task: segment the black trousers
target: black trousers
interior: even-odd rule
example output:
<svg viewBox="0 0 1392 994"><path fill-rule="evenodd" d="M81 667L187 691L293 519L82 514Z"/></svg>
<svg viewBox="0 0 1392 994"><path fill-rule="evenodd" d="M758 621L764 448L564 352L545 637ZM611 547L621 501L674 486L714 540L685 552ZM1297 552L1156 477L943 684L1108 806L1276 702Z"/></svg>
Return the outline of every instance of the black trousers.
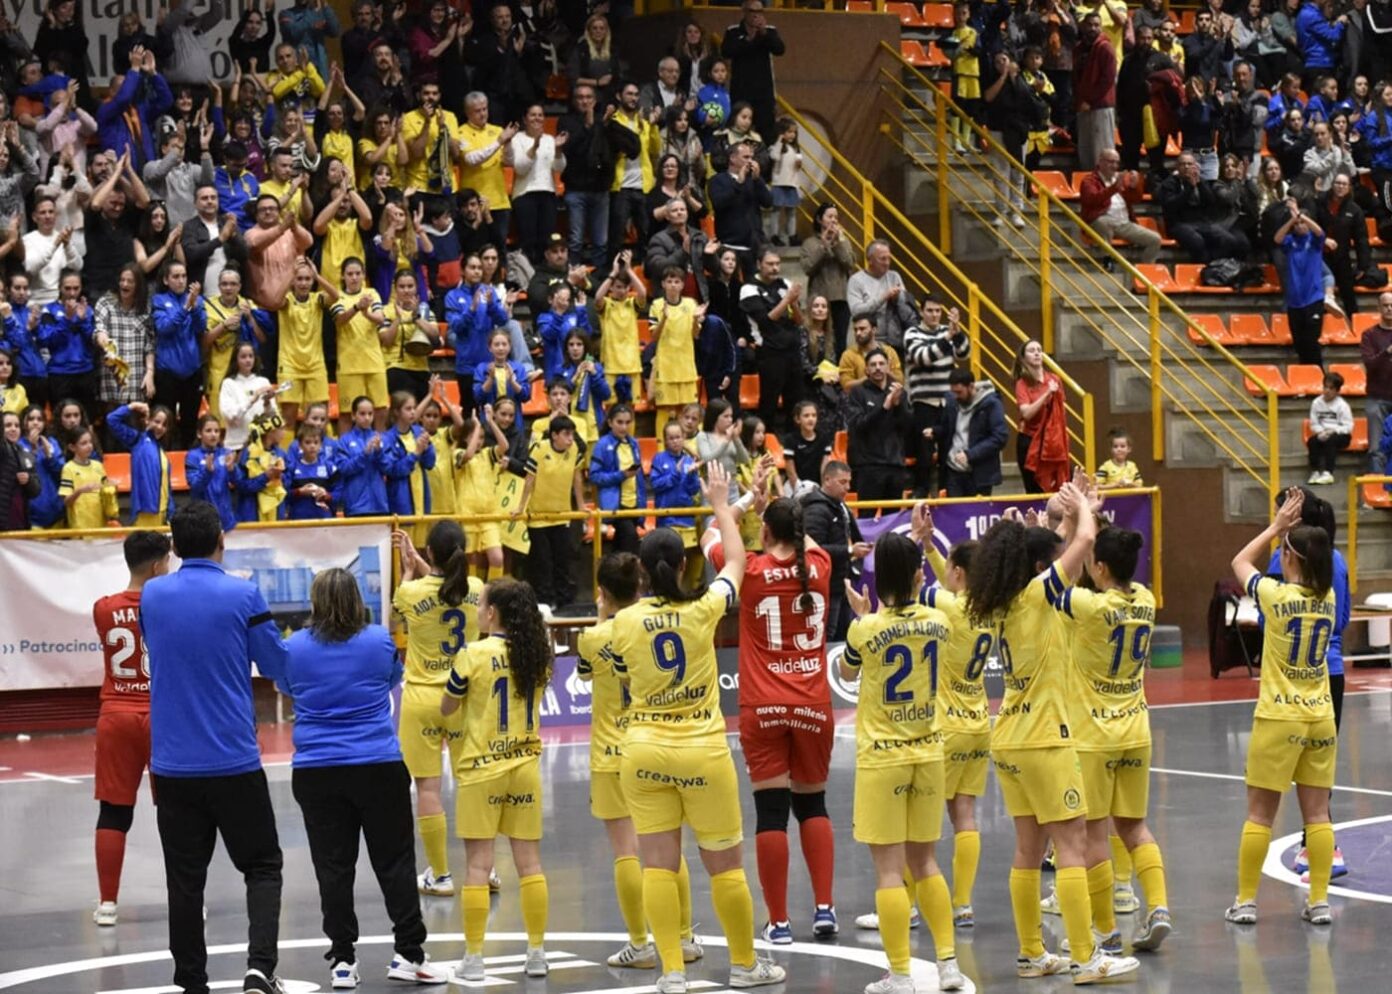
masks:
<svg viewBox="0 0 1392 994"><path fill-rule="evenodd" d="M543 260L544 245L548 236L557 231L558 200L554 193L539 191L525 194L512 200L512 208L517 230L519 244L526 257L538 266Z"/></svg>
<svg viewBox="0 0 1392 994"><path fill-rule="evenodd" d="M829 301L830 315L834 332L835 344L835 361L839 361L840 355L845 351L851 320L850 304L845 300ZM813 360L821 359L814 355Z"/></svg>
<svg viewBox="0 0 1392 994"><path fill-rule="evenodd" d="M858 501L874 501L897 500L902 499L904 487L904 472L901 466L873 465L856 468L852 473ZM862 509L858 516L862 518L874 517L877 511L869 509Z"/></svg>
<svg viewBox="0 0 1392 994"><path fill-rule="evenodd" d="M608 257L611 261L626 246L627 227L631 221L636 232L638 251L643 251L648 239L650 216L645 205L645 196L641 190L627 189L609 193Z"/></svg>
<svg viewBox="0 0 1392 994"><path fill-rule="evenodd" d="M17 380L25 389L30 404L43 408L50 404L50 385L48 377L27 377L21 376Z"/></svg>
<svg viewBox="0 0 1392 994"><path fill-rule="evenodd" d="M54 404L67 400L74 400L81 404L86 414L87 424L94 423L101 411L98 396L99 377L95 370L84 373L74 374L50 373L48 379L49 395Z"/></svg>
<svg viewBox="0 0 1392 994"><path fill-rule="evenodd" d="M194 444L199 411L203 395L203 380L201 372L182 378L164 370L155 369L155 401L169 408L174 415L177 426L177 444L179 448L188 449Z"/></svg>
<svg viewBox="0 0 1392 994"><path fill-rule="evenodd" d="M388 368L386 373L389 393L404 392L412 393L418 404L423 401L429 392L429 385L430 373L426 371L410 370L398 368Z"/></svg>
<svg viewBox="0 0 1392 994"><path fill-rule="evenodd" d="M549 604L553 608L564 607L574 599L575 585L572 575L573 546L569 523L539 527L529 526L530 548L527 559L527 579L535 591L539 602Z"/></svg>
<svg viewBox="0 0 1392 994"><path fill-rule="evenodd" d="M780 433L791 428L793 406L801 399L802 385L802 372L800 358L796 352L759 349L758 354L758 373L760 394L758 414L768 431Z"/></svg>
<svg viewBox="0 0 1392 994"><path fill-rule="evenodd" d="M992 487L980 487L975 484L971 474L947 470L945 488L949 497L991 496Z"/></svg>
<svg viewBox="0 0 1392 994"><path fill-rule="evenodd" d="M639 551L640 541L638 534L639 518L617 518L615 519L606 519L605 524L611 525L615 530L614 538L606 543L609 552L626 552L637 555Z"/></svg>
<svg viewBox="0 0 1392 994"><path fill-rule="evenodd" d="M914 497L935 497L934 487L937 452L937 441L923 437L923 429L937 426L940 408L929 404L912 404L910 434L906 441L906 451L917 459L912 473Z"/></svg>
<svg viewBox="0 0 1392 994"><path fill-rule="evenodd" d="M294 769L292 777L293 794L303 813L308 841L319 889L324 932L332 944L326 960L356 962L355 945L360 933L352 897L361 836L365 840L369 857L393 925L395 952L412 963L421 963L427 931L421 913L415 874L414 828L409 775L403 762Z"/></svg>
<svg viewBox="0 0 1392 994"><path fill-rule="evenodd" d="M1306 443L1311 471L1320 471L1333 472L1337 454L1347 448L1351 441L1351 436L1347 434L1333 434L1327 440L1322 440L1313 434Z"/></svg>
<svg viewBox="0 0 1392 994"><path fill-rule="evenodd" d="M1034 494L1040 492L1040 487L1033 473L1026 468L1026 461L1032 437L1021 432L1017 434L1016 456L1017 466L1020 474L1024 493Z"/></svg>
<svg viewBox="0 0 1392 994"><path fill-rule="evenodd" d="M455 377L458 388L460 409L466 418L475 410L474 386L474 378L472 372L464 373L456 372ZM521 418L520 405L516 415Z"/></svg>
<svg viewBox="0 0 1392 994"><path fill-rule="evenodd" d="M1322 351L1319 340L1322 330L1325 303L1321 300L1312 304L1297 308L1287 308L1287 315L1293 341L1299 363L1323 366Z"/></svg>
<svg viewBox="0 0 1392 994"><path fill-rule="evenodd" d="M207 873L219 834L232 862L245 879L248 926L247 967L274 977L277 965L282 881L282 856L265 773L260 769L240 775L186 778L152 775L157 801L157 822L163 851L168 899L170 949L175 965L173 982L189 994L208 994L207 957L203 917L204 895Z"/></svg>

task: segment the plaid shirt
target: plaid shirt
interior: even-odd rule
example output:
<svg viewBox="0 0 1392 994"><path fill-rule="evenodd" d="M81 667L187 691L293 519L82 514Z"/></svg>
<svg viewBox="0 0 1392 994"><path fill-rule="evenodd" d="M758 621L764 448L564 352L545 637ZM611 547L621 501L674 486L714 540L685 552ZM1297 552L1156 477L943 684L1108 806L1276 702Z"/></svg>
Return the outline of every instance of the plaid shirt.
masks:
<svg viewBox="0 0 1392 994"><path fill-rule="evenodd" d="M101 368L100 399L106 402L121 403L146 400L142 388L146 357L153 354L155 346L154 328L148 306L142 311L126 311L121 308L114 293L107 293L97 303L94 310L95 333L105 332L123 360L129 364L130 371L124 383L119 385L111 369L103 364Z"/></svg>

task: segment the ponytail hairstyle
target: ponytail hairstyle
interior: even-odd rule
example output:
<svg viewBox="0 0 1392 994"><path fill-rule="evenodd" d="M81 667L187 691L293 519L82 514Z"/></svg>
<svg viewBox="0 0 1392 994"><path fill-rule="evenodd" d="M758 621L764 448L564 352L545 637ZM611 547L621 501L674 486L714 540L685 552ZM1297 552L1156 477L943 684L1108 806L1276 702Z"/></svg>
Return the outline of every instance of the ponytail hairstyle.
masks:
<svg viewBox="0 0 1392 994"><path fill-rule="evenodd" d="M1022 523L1002 518L996 522L980 540L973 556L965 587L967 612L971 624L981 627L992 624L1002 615L1035 575L1035 560L1026 546L1026 528ZM877 577L881 567L876 557Z"/></svg>
<svg viewBox="0 0 1392 994"><path fill-rule="evenodd" d="M684 542L675 530L669 527L659 527L643 537L640 544L639 558L651 592L659 597L680 603L695 600L704 595L707 589L704 583L689 592L682 588L680 580L686 553Z"/></svg>
<svg viewBox="0 0 1392 994"><path fill-rule="evenodd" d="M1333 579L1333 560L1332 543L1323 528L1310 525L1298 525L1287 534L1282 550L1283 557L1288 551L1300 559L1301 585L1313 591L1317 598L1323 599L1332 587Z"/></svg>
<svg viewBox="0 0 1392 994"><path fill-rule="evenodd" d="M966 573L970 571L974 559L980 546L979 542L975 540L966 540L951 547L947 557L948 565L962 569Z"/></svg>
<svg viewBox="0 0 1392 994"><path fill-rule="evenodd" d="M428 533L426 545L432 564L443 573L444 579L439 592L440 599L454 608L464 601L468 592L468 566L463 530L456 520L447 519L435 523Z"/></svg>
<svg viewBox="0 0 1392 994"><path fill-rule="evenodd" d="M624 552L605 554L599 565L597 578L599 587L605 592L616 606L626 606L637 600L642 578L641 564L637 556Z"/></svg>
<svg viewBox="0 0 1392 994"><path fill-rule="evenodd" d="M1141 532L1109 525L1097 534L1093 554L1096 561L1105 565L1115 581L1124 586L1130 585L1136 569L1139 553L1145 542Z"/></svg>
<svg viewBox="0 0 1392 994"><path fill-rule="evenodd" d="M311 612L309 630L316 641L332 643L345 642L357 635L370 621L370 614L365 606L355 577L344 568L334 567L317 572L312 582L310 592Z"/></svg>
<svg viewBox="0 0 1392 994"><path fill-rule="evenodd" d="M805 537L802 505L797 501L780 497L771 502L766 509L763 520L772 538L779 543L786 543L793 546L796 563L795 568L801 587L801 593L796 605L804 612L811 613L813 606L813 599L809 590L809 577L805 557Z"/></svg>
<svg viewBox="0 0 1392 994"><path fill-rule="evenodd" d="M1337 540L1337 528L1334 510L1331 503L1318 495L1308 486L1302 485L1296 488L1302 491L1304 498L1300 523L1323 528L1327 532L1331 544ZM1275 506L1278 510L1283 505L1287 497L1287 491L1283 490L1276 495Z"/></svg>
<svg viewBox="0 0 1392 994"><path fill-rule="evenodd" d="M517 696L528 701L549 680L553 662L553 643L539 610L533 589L529 584L508 578L500 578L487 584L484 596L486 603L497 611L498 618L508 637L509 666Z"/></svg>
<svg viewBox="0 0 1392 994"><path fill-rule="evenodd" d="M623 402L618 402L609 408L605 413L605 423L604 434L612 434L611 422L615 418L622 415L627 415L632 419L636 421L636 417L633 409L630 404ZM629 438L633 438L632 428L630 428Z"/></svg>
<svg viewBox="0 0 1392 994"><path fill-rule="evenodd" d="M924 557L921 547L905 535L889 531L881 535L875 545L875 588L881 606L901 607L915 603L921 582L921 573Z"/></svg>

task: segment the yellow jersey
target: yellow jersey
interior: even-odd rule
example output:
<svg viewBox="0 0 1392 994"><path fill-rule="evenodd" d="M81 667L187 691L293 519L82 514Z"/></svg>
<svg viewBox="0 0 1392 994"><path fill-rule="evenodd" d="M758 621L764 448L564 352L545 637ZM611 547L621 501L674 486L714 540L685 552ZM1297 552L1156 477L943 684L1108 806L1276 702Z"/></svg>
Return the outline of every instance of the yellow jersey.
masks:
<svg viewBox="0 0 1392 994"><path fill-rule="evenodd" d="M878 612L855 619L849 627L843 660L862 674L856 712L857 768L877 768L943 760L941 731L937 728L936 703L939 661L952 633L946 614L924 604L893 608L881 607Z"/></svg>
<svg viewBox="0 0 1392 994"><path fill-rule="evenodd" d="M260 182L259 196L272 196L280 200L290 193L291 181L280 181L269 178ZM298 216L300 212L300 207L305 195L305 189L296 190L286 203L285 210L291 214Z"/></svg>
<svg viewBox="0 0 1392 994"><path fill-rule="evenodd" d="M21 383L15 382L8 385L0 386L0 412L21 414L29 405L27 391Z"/></svg>
<svg viewBox="0 0 1392 994"><path fill-rule="evenodd" d="M342 264L349 258L364 259L362 234L357 213L351 209L346 217L334 217L329 221L320 243L321 251L320 270L326 280L337 289L342 290Z"/></svg>
<svg viewBox="0 0 1392 994"><path fill-rule="evenodd" d="M620 611L613 620L612 645L615 671L628 681L630 698L628 740L673 746L707 746L725 743L725 722L719 703L719 682L714 640L717 625L736 601L737 593L729 579L718 577L704 595L691 601L677 602L657 597L646 598Z"/></svg>
<svg viewBox="0 0 1392 994"><path fill-rule="evenodd" d="M652 374L654 380L666 383L696 382L698 378L695 362L695 343L693 333L697 303L689 298L683 298L677 305L669 305L663 297L651 304L650 313L654 328L665 314L667 319L657 343Z"/></svg>
<svg viewBox="0 0 1392 994"><path fill-rule="evenodd" d="M306 378L325 374L326 364L323 347L323 319L325 300L323 292L312 291L305 301L299 301L291 290L278 313L279 367L278 379Z"/></svg>
<svg viewBox="0 0 1392 994"><path fill-rule="evenodd" d="M337 326L338 360L338 372L356 375L364 375L385 372L379 329L365 314L357 313L347 322ZM353 310L361 298L368 297L372 302L370 310L379 314L383 313L383 306L375 289L365 287L357 294L343 292L330 311L335 316Z"/></svg>
<svg viewBox="0 0 1392 994"><path fill-rule="evenodd" d="M230 364L231 356L240 339L240 326L231 330L221 332L208 350L206 367L220 379L224 376ZM223 303L219 295L212 295L204 298L207 323L206 330L210 331L235 314L240 322L239 310L244 302L254 307L254 303L241 296L230 306Z"/></svg>
<svg viewBox="0 0 1392 994"><path fill-rule="evenodd" d="M464 700L464 718L465 740L455 767L456 780L479 781L493 778L541 757L541 742L539 736L540 699L546 687L540 683L527 699L520 697L510 673L508 642L503 636L491 635L466 647L456 656L445 687L445 693Z"/></svg>
<svg viewBox="0 0 1392 994"><path fill-rule="evenodd" d="M544 438L531 444L526 465L527 475L535 475L536 479L527 510L539 514L571 511L574 473L582 463L584 452L583 442L577 439L563 452L557 450L549 439Z"/></svg>
<svg viewBox="0 0 1392 994"><path fill-rule="evenodd" d="M346 130L326 131L319 142L321 155L325 161L330 158L336 158L342 163L350 176L356 176L356 172L353 137Z"/></svg>
<svg viewBox="0 0 1392 994"><path fill-rule="evenodd" d="M455 502L456 514L478 514L501 513L496 501L498 476L498 464L494 447L484 445L459 468L454 470Z"/></svg>
<svg viewBox="0 0 1392 994"><path fill-rule="evenodd" d="M429 484L431 499L431 513L438 515L453 515L455 511L455 494L453 461L455 448L451 435L451 426L442 424L431 437L436 457L434 466L426 472L426 478Z"/></svg>
<svg viewBox="0 0 1392 994"><path fill-rule="evenodd" d="M979 733L988 731L990 726L989 707L983 680L984 671L995 644L995 634L992 629L973 626L968 619L963 598L939 586L924 589L923 603L942 612L947 618L951 634L941 653L937 690L939 731L945 732Z"/></svg>
<svg viewBox="0 0 1392 994"><path fill-rule="evenodd" d="M618 772L620 765L623 741L628 724L629 691L616 673L612 641L614 621L609 619L583 631L578 638L577 676L592 684L591 713L590 768L592 773Z"/></svg>
<svg viewBox="0 0 1392 994"><path fill-rule="evenodd" d="M499 140L503 129L499 125L487 124L478 129L467 121L452 132L465 154L485 149L494 145L494 152L477 165L470 166L461 157L458 164L459 182L455 189L474 189L482 198L491 211L506 210L511 206L503 169L504 146Z"/></svg>
<svg viewBox="0 0 1392 994"><path fill-rule="evenodd" d="M1062 621L1055 607L1072 582L1056 563L1030 581L998 623L998 652L1004 671L1005 691L991 737L992 749L1035 749L1072 745L1064 697L1068 691L1070 667Z"/></svg>
<svg viewBox="0 0 1392 994"><path fill-rule="evenodd" d="M369 189L373 182L372 174L375 168L369 161L369 156L376 151L380 143L371 138L365 137L359 139L357 145L357 162L358 166L357 183L360 192ZM391 170L391 179L389 185L398 189L404 189L404 171L398 157L398 148L396 140L391 139L385 153L379 164L387 164Z"/></svg>
<svg viewBox="0 0 1392 994"><path fill-rule="evenodd" d="M387 367L419 372L429 372L429 354L419 355L406 351L405 346L411 339L416 330L417 324L427 324L426 330L434 337L438 337L433 317L423 318L420 311L403 310L397 303L393 302L386 306L384 313L387 319L396 329L396 337L391 345L381 345L383 358ZM428 305L421 304L421 308L428 314Z"/></svg>
<svg viewBox="0 0 1392 994"><path fill-rule="evenodd" d="M1151 738L1144 682L1156 612L1154 596L1144 585L1133 583L1126 591L1118 588L1100 592L1073 587L1058 602L1059 610L1072 621L1068 625L1074 674L1069 693L1069 723L1076 750L1089 752L1149 746Z"/></svg>
<svg viewBox="0 0 1392 994"><path fill-rule="evenodd" d="M479 600L484 588L483 580L469 576L467 595L458 606L451 606L440 599L439 592L444 580L443 576L431 575L400 583L393 596L392 609L406 624L407 640L404 673L404 682L421 685L445 685L456 656L468 646L479 640L478 613Z"/></svg>
<svg viewBox="0 0 1392 994"><path fill-rule="evenodd" d="M1334 717L1325 656L1335 623L1335 594L1331 588L1321 600L1315 597L1312 590L1304 586L1254 574L1248 583L1247 592L1257 603L1263 617L1264 629L1259 696L1255 714L1258 718L1299 721L1311 721Z"/></svg>
<svg viewBox="0 0 1392 994"><path fill-rule="evenodd" d="M66 507L66 524L69 529L83 529L104 528L108 519L116 517L114 513L108 513L110 504L114 504L114 492L108 500L104 490L110 486L102 462L92 457L85 465L72 460L66 462L61 471L59 487L59 496L65 499L83 486L96 483L101 489L83 494Z"/></svg>
<svg viewBox="0 0 1392 994"><path fill-rule="evenodd" d="M1098 467L1096 475L1099 486L1106 488L1129 486L1142 486L1142 481L1139 469L1133 461L1127 461L1119 465L1114 461L1109 459Z"/></svg>
<svg viewBox="0 0 1392 994"><path fill-rule="evenodd" d="M604 308L599 317L600 341L600 360L608 377L641 375L640 341L637 323L639 312L636 298L630 297L623 300L605 299Z"/></svg>
<svg viewBox="0 0 1392 994"><path fill-rule="evenodd" d="M457 119L452 112L437 108L436 112L429 122L429 134L426 140L423 156L403 164L403 187L413 187L420 191L439 191L441 187L439 164L442 158L438 143L442 140L448 142L458 129ZM401 135L408 149L427 127L424 111L417 109L403 114L400 121Z"/></svg>

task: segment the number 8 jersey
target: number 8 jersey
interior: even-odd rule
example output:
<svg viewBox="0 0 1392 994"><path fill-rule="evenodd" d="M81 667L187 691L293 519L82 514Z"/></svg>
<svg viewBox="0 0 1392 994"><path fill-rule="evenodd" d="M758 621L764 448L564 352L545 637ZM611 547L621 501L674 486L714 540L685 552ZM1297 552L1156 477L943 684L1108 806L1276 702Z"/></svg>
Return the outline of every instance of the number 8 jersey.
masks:
<svg viewBox="0 0 1392 994"><path fill-rule="evenodd" d="M1155 618L1155 599L1144 585L1132 583L1128 589L1113 588L1103 593L1072 587L1056 603L1060 611L1072 621L1072 654L1076 678L1069 696L1070 724L1076 750L1088 752L1149 746L1151 738L1144 688L1145 672Z"/></svg>
<svg viewBox="0 0 1392 994"><path fill-rule="evenodd" d="M844 660L862 673L856 714L857 766L865 768L903 765L943 760L942 737L936 722L936 699L939 657L951 637L951 627L943 611L917 604L900 608L880 608L879 612L856 619L848 630Z"/></svg>
<svg viewBox="0 0 1392 994"><path fill-rule="evenodd" d="M1263 616L1264 630L1259 696L1255 714L1258 718L1298 721L1311 721L1333 717L1333 708L1325 657L1335 622L1336 603L1333 588L1318 600L1309 588L1253 573L1247 589L1258 605Z"/></svg>

